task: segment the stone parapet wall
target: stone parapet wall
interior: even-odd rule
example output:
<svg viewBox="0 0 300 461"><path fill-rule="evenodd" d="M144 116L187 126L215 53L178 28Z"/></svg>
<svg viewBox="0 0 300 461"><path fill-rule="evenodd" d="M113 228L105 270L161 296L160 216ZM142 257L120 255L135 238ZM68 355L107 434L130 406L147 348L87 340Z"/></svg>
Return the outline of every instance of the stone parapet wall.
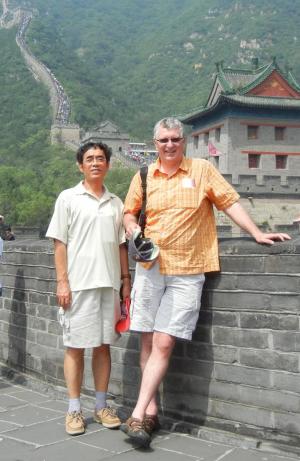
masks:
<svg viewBox="0 0 300 461"><path fill-rule="evenodd" d="M266 229L276 230L280 226L290 227L289 232L299 233L299 224L292 224L296 217L300 216L300 200L292 199L288 197L282 198L277 198L275 197L271 199L260 197L253 197L245 198L241 197L240 202L258 226L262 226ZM226 215L223 211L219 211L215 210L215 216L218 225L224 225L224 224L232 226L232 233L236 235L240 235L240 229L233 225L231 220Z"/></svg>
<svg viewBox="0 0 300 461"><path fill-rule="evenodd" d="M199 321L192 342L178 342L175 349L167 376L160 390L160 400L163 413L183 424L191 424L197 427L208 426L300 446L300 355L299 310L300 302L300 237L294 237L291 242L279 243L269 247L258 245L249 239L225 239L220 243L222 273L208 276L205 284ZM0 362L9 366L26 372L50 383L64 385L63 370L63 348L57 316L57 309L55 297L55 278L51 241L24 241L5 242L3 258L0 268L0 279L3 283L3 293L0 299ZM118 402L131 406L136 399L140 375L138 361L139 337L135 334L125 334L112 349L112 375L109 389ZM90 366L86 365L84 390L91 393L93 388Z"/></svg>

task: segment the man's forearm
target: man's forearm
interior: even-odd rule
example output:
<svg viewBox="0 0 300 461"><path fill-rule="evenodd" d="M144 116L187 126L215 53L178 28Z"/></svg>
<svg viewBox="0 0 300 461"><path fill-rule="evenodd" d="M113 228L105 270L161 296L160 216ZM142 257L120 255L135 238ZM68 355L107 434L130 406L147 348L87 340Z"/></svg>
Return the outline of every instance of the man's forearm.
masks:
<svg viewBox="0 0 300 461"><path fill-rule="evenodd" d="M129 238L131 237L134 230L138 227L139 227L138 225L136 216L130 213L126 213L124 216L123 221L126 232L126 237Z"/></svg>
<svg viewBox="0 0 300 461"><path fill-rule="evenodd" d="M67 258L67 249L66 245L62 242L58 240L54 240L54 255L56 272L57 282L66 281L68 281Z"/></svg>
<svg viewBox="0 0 300 461"><path fill-rule="evenodd" d="M128 254L127 247L125 243L124 243L119 246L120 256L121 275L122 287L122 295L123 299L128 298L130 297L131 285L131 276L129 270Z"/></svg>
<svg viewBox="0 0 300 461"><path fill-rule="evenodd" d="M127 276L129 273L129 272L128 253L127 248L125 243L124 243L119 246L120 256L121 275L121 279L123 276Z"/></svg>
<svg viewBox="0 0 300 461"><path fill-rule="evenodd" d="M246 211L238 201L224 211L227 216L236 224L241 228L247 232L256 239L257 236L263 232L259 229L256 225Z"/></svg>
<svg viewBox="0 0 300 461"><path fill-rule="evenodd" d="M57 281L57 291L56 293L57 297L58 305L66 309L69 307L72 299L72 295L68 278L67 261L67 246L62 242L58 240L54 240L54 248L55 262Z"/></svg>

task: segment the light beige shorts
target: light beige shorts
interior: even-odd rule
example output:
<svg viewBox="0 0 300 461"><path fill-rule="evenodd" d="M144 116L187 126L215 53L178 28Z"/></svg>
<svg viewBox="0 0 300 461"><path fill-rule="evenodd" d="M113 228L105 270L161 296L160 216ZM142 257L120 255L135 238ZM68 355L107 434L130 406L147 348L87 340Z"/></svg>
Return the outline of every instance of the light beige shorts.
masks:
<svg viewBox="0 0 300 461"><path fill-rule="evenodd" d="M158 263L155 263L150 269L146 270L139 264L136 265L136 273L131 298L131 322L130 329L134 331L143 332L151 332L156 331L163 332L176 337L191 340L193 332L196 326L200 310L202 289L205 279L204 274L186 275L160 275Z"/></svg>
<svg viewBox="0 0 300 461"><path fill-rule="evenodd" d="M115 331L115 325L120 317L120 301L118 292L112 288L97 288L94 289L72 292L72 303L70 308L65 310L61 308L59 310L59 319L60 323L63 328L63 340L64 346L76 348L92 348L97 347L103 344L112 344L120 337Z"/></svg>

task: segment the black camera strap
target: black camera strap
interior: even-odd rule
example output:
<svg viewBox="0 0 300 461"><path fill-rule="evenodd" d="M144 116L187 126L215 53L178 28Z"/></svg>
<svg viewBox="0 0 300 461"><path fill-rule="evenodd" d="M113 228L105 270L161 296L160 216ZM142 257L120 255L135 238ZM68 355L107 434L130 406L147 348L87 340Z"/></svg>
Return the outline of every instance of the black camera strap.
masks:
<svg viewBox="0 0 300 461"><path fill-rule="evenodd" d="M145 165L140 168L140 172L142 187L142 205L141 210L139 216L138 223L141 228L142 235L144 236L144 231L146 223L146 215L145 211L146 211L147 190L147 181L148 167L149 166Z"/></svg>

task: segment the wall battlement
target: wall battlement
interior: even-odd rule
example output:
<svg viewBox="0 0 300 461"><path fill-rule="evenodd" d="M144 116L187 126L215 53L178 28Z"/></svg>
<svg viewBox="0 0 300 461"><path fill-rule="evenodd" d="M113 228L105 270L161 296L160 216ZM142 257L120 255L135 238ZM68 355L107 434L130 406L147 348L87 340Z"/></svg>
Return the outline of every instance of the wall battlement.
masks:
<svg viewBox="0 0 300 461"><path fill-rule="evenodd" d="M300 387L300 367L299 356L300 344L299 321L300 289L300 240L299 236L288 242L277 243L270 247L258 245L250 239L225 239L220 242L222 274L208 276L205 285L200 316L192 342L177 342L168 373L160 392L160 399L165 415L176 419L180 425L204 426L222 429L267 440L300 447L300 411L299 407ZM3 293L0 299L0 362L5 365L23 371L53 384L64 385L63 370L63 349L55 296L55 278L52 243L47 241L17 241L5 243L0 275L3 285ZM137 395L139 378L138 335L126 333L112 348L112 372L109 390L118 403L132 405ZM88 364L85 371L84 389L89 393L93 388L91 371Z"/></svg>
<svg viewBox="0 0 300 461"><path fill-rule="evenodd" d="M224 178L235 187L239 194L243 197L251 195L265 197L287 196L293 198L300 197L300 192L299 177L289 176L285 177L266 175L238 175L237 177L233 177L233 175L223 174Z"/></svg>

